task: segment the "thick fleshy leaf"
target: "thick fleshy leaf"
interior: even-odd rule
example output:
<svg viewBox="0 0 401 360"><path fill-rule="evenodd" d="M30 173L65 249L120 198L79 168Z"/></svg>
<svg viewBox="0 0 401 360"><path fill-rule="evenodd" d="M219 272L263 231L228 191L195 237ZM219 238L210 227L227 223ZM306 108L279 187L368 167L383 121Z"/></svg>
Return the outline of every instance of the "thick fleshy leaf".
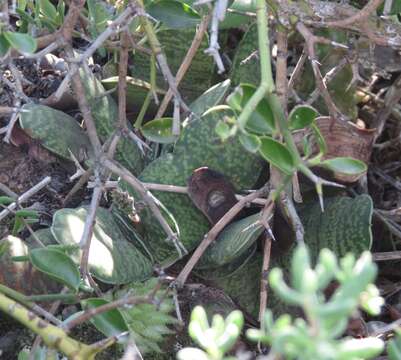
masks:
<svg viewBox="0 0 401 360"><path fill-rule="evenodd" d="M173 118L158 118L160 119L155 119L148 122L142 126L141 131L144 137L149 140L154 142L167 144L175 142L177 140L177 136L172 135Z"/></svg>
<svg viewBox="0 0 401 360"><path fill-rule="evenodd" d="M8 41L5 37L4 34L0 34L0 55L1 57L5 56L10 47L10 43Z"/></svg>
<svg viewBox="0 0 401 360"><path fill-rule="evenodd" d="M92 237L88 263L89 269L95 277L106 283L117 284L122 284L134 281L140 281L149 277L152 271L152 265L149 259L142 254L133 243L127 240L124 234L113 218L110 212L103 208L98 208ZM84 229L85 221L87 214L87 209L82 207L77 209L62 209L57 211L53 217L53 223L51 230L58 243L65 245L74 245L79 244ZM72 254L73 259L78 265L80 261L80 253L77 251Z"/></svg>
<svg viewBox="0 0 401 360"><path fill-rule="evenodd" d="M123 317L118 309L113 309L106 312L101 313L91 318L91 323L103 334L108 337L114 336L122 333L128 331L128 327L125 322ZM81 304L84 310L96 308L103 305L110 303L104 299L98 298L92 298L81 301Z"/></svg>
<svg viewBox="0 0 401 360"><path fill-rule="evenodd" d="M338 257L342 257L351 252L357 256L371 248L372 240L371 225L373 206L371 198L366 195L361 195L354 198L344 197L325 198L325 210L322 214L319 202L306 203L296 208L305 230L304 240L309 249L312 261L314 265L321 249L327 248L334 252ZM201 275L213 280L214 284L223 290L233 299L249 312L256 316L259 310L260 272L262 265L262 257L255 256L249 261L238 264L236 270L227 276L226 269L230 266L226 265L219 268L209 269ZM277 244L292 244L290 248L279 256L272 258L270 268L281 267L287 275L289 271L293 252L296 243L291 233L285 230L290 226L286 223L276 230L283 230L275 233ZM269 292L268 308L276 315L286 312L291 313L294 309L285 306L282 301L273 292Z"/></svg>
<svg viewBox="0 0 401 360"><path fill-rule="evenodd" d="M318 115L318 113L313 107L304 105L302 105L294 108L289 115L288 122L289 120L289 127L291 130L295 130L302 129L308 126L313 123L315 119Z"/></svg>
<svg viewBox="0 0 401 360"><path fill-rule="evenodd" d="M147 7L147 13L151 16L163 23L167 28L173 29L194 28L200 21L200 17L191 7L186 4L182 3L178 1L170 0L162 0L154 3Z"/></svg>
<svg viewBox="0 0 401 360"><path fill-rule="evenodd" d="M143 182L170 184L184 186L195 169L206 166L225 175L232 183L236 189L245 189L253 186L263 167L263 162L260 156L246 152L236 136L231 137L224 142L219 138L215 131L216 125L219 121L225 121L226 117L230 117L234 114L226 108L215 109L204 114L201 119L186 122L183 127L181 135L175 146L172 154L167 154L154 160L142 173L139 178ZM197 246L209 227L207 220L186 195L155 191L151 193L167 208L166 218L170 223L173 231L179 231L179 239L188 251ZM159 225L152 212L145 208L140 211L140 217L145 229L146 242L156 260L162 263L171 263L179 256L173 243L165 241L167 235ZM138 200L140 195L131 190L130 193ZM126 190L130 188L122 184Z"/></svg>
<svg viewBox="0 0 401 360"><path fill-rule="evenodd" d="M252 153L256 153L259 149L261 145L261 141L258 136L251 134L240 134L239 139L241 143L247 151L251 152Z"/></svg>
<svg viewBox="0 0 401 360"><path fill-rule="evenodd" d="M36 51L37 45L36 41L33 37L28 34L25 34L8 31L4 31L6 32L3 32L4 37L6 38L11 46L21 52L28 53L33 53Z"/></svg>
<svg viewBox="0 0 401 360"><path fill-rule="evenodd" d="M197 267L200 269L203 268L211 268L225 265L240 257L249 251L263 231L265 227L257 221L260 219L260 214L256 214L237 221L227 226L213 243L208 248L202 257Z"/></svg>
<svg viewBox="0 0 401 360"><path fill-rule="evenodd" d="M265 159L285 173L285 174L290 175L295 171L295 166L293 158L290 152L285 145L277 141L267 137L262 137L264 138L260 138L261 142L261 146L259 150L260 153Z"/></svg>
<svg viewBox="0 0 401 360"><path fill-rule="evenodd" d="M80 281L80 274L76 264L65 254L59 250L47 248L37 248L30 251L29 256L31 262L35 268L72 289L77 291Z"/></svg>
<svg viewBox="0 0 401 360"><path fill-rule="evenodd" d="M242 38L236 49L235 55L233 60L232 69L230 76L232 82L235 86L241 83L248 83L257 86L260 82L260 61L256 51L258 48L258 40L257 25L256 22L250 26Z"/></svg>
<svg viewBox="0 0 401 360"><path fill-rule="evenodd" d="M68 160L72 160L71 153L80 161L84 160L86 157L90 157L92 150L89 139L76 120L70 116L62 112L43 105L31 104L27 104L23 106L23 111L20 116L20 127L30 136L34 139L39 140L43 146L52 152Z"/></svg>
<svg viewBox="0 0 401 360"><path fill-rule="evenodd" d="M190 104L190 108L195 115L200 116L205 112L211 108L221 103L222 100L226 94L230 87L231 82L229 78L226 80L217 84L207 90L193 102Z"/></svg>
<svg viewBox="0 0 401 360"><path fill-rule="evenodd" d="M359 160L347 157L338 157L336 158L328 159L321 162L321 166L322 166L335 172L338 172L343 174L352 175L357 175L363 173L367 171L367 167L365 163Z"/></svg>
<svg viewBox="0 0 401 360"><path fill-rule="evenodd" d="M48 18L52 20L56 19L57 15L57 11L55 6L48 0L40 0L39 3L41 13L47 17Z"/></svg>

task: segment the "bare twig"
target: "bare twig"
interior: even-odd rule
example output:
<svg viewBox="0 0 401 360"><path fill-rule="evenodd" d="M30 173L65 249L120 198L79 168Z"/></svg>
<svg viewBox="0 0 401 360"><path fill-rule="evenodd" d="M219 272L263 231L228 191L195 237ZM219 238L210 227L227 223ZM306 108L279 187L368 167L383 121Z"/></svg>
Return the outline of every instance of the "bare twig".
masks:
<svg viewBox="0 0 401 360"><path fill-rule="evenodd" d="M16 199L16 201L7 206L8 207L1 212L0 213L0 220L4 219L7 215L11 213L18 205L25 202L34 195L50 183L51 179L51 177L47 176L49 177L46 177L38 183Z"/></svg>
<svg viewBox="0 0 401 360"><path fill-rule="evenodd" d="M391 251L389 252L385 252L373 253L372 256L374 261L381 261L400 260L401 258L401 251Z"/></svg>
<svg viewBox="0 0 401 360"><path fill-rule="evenodd" d="M187 194L188 192L188 188L183 186L170 185L166 184L146 183L142 183L142 184L146 190L152 190L165 192L169 192ZM249 202L254 204L263 206L266 204L267 200L263 198L256 198ZM116 188L118 185L118 181L107 181L105 185L106 188ZM245 197L242 195L236 194L236 199L239 201ZM94 188L94 183L92 182L88 182L88 188Z"/></svg>
<svg viewBox="0 0 401 360"><path fill-rule="evenodd" d="M153 214L158 221L160 225L167 235L169 241L173 241L174 244L177 243L180 245L180 249L177 248L178 253L180 254L183 246L179 241L177 235L171 229L154 200L152 196L139 180L134 176L126 169L120 165L109 159L105 158L102 161L105 166L111 171L119 176L125 181L129 183L139 194L143 200L147 203Z"/></svg>
<svg viewBox="0 0 401 360"><path fill-rule="evenodd" d="M360 23L366 20L379 6L383 1L384 0L370 0L366 6L358 12L355 14L345 19L341 20L333 21L329 21L324 23L326 27L346 27L352 25L359 22Z"/></svg>
<svg viewBox="0 0 401 360"><path fill-rule="evenodd" d="M387 92L384 101L384 105L382 109L378 112L377 117L377 123L376 128L375 139L377 139L381 134L383 130L387 120L391 114L394 107L398 104L401 99L401 74L395 80Z"/></svg>
<svg viewBox="0 0 401 360"><path fill-rule="evenodd" d="M131 297L124 297L115 301L105 304L95 308L90 308L86 310L80 315L68 322L63 324L64 330L69 331L78 325L89 320L95 316L114 309L121 307L146 303L150 303L154 300L149 297L129 296Z"/></svg>
<svg viewBox="0 0 401 360"><path fill-rule="evenodd" d="M225 13L227 6L227 0L217 0L215 3L212 14L212 19L210 39L210 43L209 48L204 51L212 56L213 56L215 62L219 73L223 73L225 70L224 65L219 52L220 47L218 43L218 30L220 21L224 20Z"/></svg>
<svg viewBox="0 0 401 360"><path fill-rule="evenodd" d="M72 52L68 52L69 60L77 64L81 64L89 58L97 49L101 47L106 40L113 35L117 34L122 26L123 25L131 21L134 14L134 9L127 7L114 21L110 23L106 29L93 41L88 49L84 53L79 56L75 58ZM72 66L68 72L57 90L47 101L58 101L69 86L71 79L79 69L79 66ZM62 27L62 33L67 35ZM66 37L64 42L68 42ZM68 35L69 39L72 35ZM76 16L80 15L78 13ZM77 20L75 17L75 21Z"/></svg>
<svg viewBox="0 0 401 360"><path fill-rule="evenodd" d="M319 64L315 52L315 44L319 42L324 43L330 42L333 46L333 44L330 40L323 38L315 36L304 24L299 22L296 26L297 29L305 39L307 51L312 67L317 85L326 104L330 114L333 119L341 118L343 117L341 113L337 108L331 97L325 84L321 73L319 68Z"/></svg>
<svg viewBox="0 0 401 360"><path fill-rule="evenodd" d="M270 261L271 251L271 243L272 239L268 234L264 240L264 246L263 261L261 277L260 301L259 312L259 321L263 321L263 320L267 305L268 293L268 273Z"/></svg>
<svg viewBox="0 0 401 360"><path fill-rule="evenodd" d="M174 96L177 100L184 111L190 112L190 110L183 100L177 88L176 80L172 74L162 50L161 44L157 38L152 25L148 19L144 7L143 0L132 0L133 4L132 6L140 17L140 22L144 29L146 33L149 43L159 65L160 69L172 92Z"/></svg>
<svg viewBox="0 0 401 360"><path fill-rule="evenodd" d="M187 52L184 59L181 64L178 70L175 78L177 86L179 85L181 81L184 77L195 55L201 44L208 27L210 21L211 15L209 14L203 18L196 32L193 40L190 47ZM173 93L170 88L164 97L156 115L156 119L162 117L167 108L168 104L173 97Z"/></svg>

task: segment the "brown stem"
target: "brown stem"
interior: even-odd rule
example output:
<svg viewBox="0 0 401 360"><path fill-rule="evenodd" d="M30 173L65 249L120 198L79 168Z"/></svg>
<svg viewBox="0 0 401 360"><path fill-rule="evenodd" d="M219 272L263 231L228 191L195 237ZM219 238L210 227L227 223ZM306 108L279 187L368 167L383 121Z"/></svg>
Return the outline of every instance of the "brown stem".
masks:
<svg viewBox="0 0 401 360"><path fill-rule="evenodd" d="M325 22L325 26L330 27L346 27L352 25L353 25L358 22L360 23L366 20L380 5L383 1L384 0L370 0L366 6L358 12L355 14L345 19L333 21Z"/></svg>

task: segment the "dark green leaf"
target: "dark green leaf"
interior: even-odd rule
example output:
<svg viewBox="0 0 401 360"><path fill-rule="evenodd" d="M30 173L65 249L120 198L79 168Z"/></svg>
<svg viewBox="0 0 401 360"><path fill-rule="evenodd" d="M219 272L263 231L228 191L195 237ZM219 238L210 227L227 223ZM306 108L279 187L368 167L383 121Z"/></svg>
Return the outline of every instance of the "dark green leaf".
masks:
<svg viewBox="0 0 401 360"><path fill-rule="evenodd" d="M134 241L128 241L123 231L113 218L108 210L98 207L96 214L96 222L93 228L88 262L89 270L96 278L106 283L117 284L122 284L134 281L141 281L148 278L152 272L152 264L148 258L135 246ZM87 214L86 208L71 209L63 208L54 214L51 230L57 242L63 245L78 245L81 239ZM80 251L74 251L71 256L76 264L80 264Z"/></svg>
<svg viewBox="0 0 401 360"><path fill-rule="evenodd" d="M21 127L34 139L39 140L44 147L63 158L71 160L71 153L80 161L84 160L83 155L90 155L92 150L89 139L84 131L74 118L62 112L46 106L34 104L27 104L22 108L27 111L21 112L20 121Z"/></svg>
<svg viewBox="0 0 401 360"><path fill-rule="evenodd" d="M290 152L285 145L277 141L267 137L262 137L264 138L260 138L261 142L261 146L259 151L265 159L285 173L285 174L290 175L295 171L295 166L293 158Z"/></svg>
<svg viewBox="0 0 401 360"><path fill-rule="evenodd" d="M28 34L17 33L15 32L5 31L7 32L3 32L4 37L6 38L12 47L21 52L28 53L33 53L36 51L37 45L36 40Z"/></svg>
<svg viewBox="0 0 401 360"><path fill-rule="evenodd" d="M201 116L205 112L214 106L218 105L222 100L229 89L231 83L230 79L228 79L215 85L207 90L199 97L195 101L190 104L190 108L195 115Z"/></svg>
<svg viewBox="0 0 401 360"><path fill-rule="evenodd" d="M142 126L141 131L145 138L151 141L159 143L172 143L176 141L177 137L172 134L173 118L158 118L160 119L155 119L146 123L146 124Z"/></svg>
<svg viewBox="0 0 401 360"><path fill-rule="evenodd" d="M118 107L114 100L110 96L106 94L103 86L92 73L81 68L79 72L82 79L88 101L91 107L91 111L95 122L96 129L100 138L103 142L107 140L115 130L118 119ZM135 175L139 174L142 170L144 161L142 152L137 143L127 138L122 137L119 142L116 150L115 159L130 170ZM128 98L129 85L127 85L127 96Z"/></svg>
<svg viewBox="0 0 401 360"><path fill-rule="evenodd" d="M258 136L251 134L240 134L239 139L241 143L247 151L251 152L252 153L256 153L259 149L261 145L261 141Z"/></svg>
<svg viewBox="0 0 401 360"><path fill-rule="evenodd" d="M1 57L5 56L10 47L10 43L8 41L4 36L4 34L1 34L0 37L0 55Z"/></svg>
<svg viewBox="0 0 401 360"><path fill-rule="evenodd" d="M349 175L355 175L360 174L367 171L367 167L365 163L359 160L347 157L336 157L338 158L329 159L322 161L320 165L333 171Z"/></svg>
<svg viewBox="0 0 401 360"><path fill-rule="evenodd" d="M302 129L308 126L313 123L318 114L318 112L312 107L304 105L300 106L298 106L293 109L289 115L289 128L292 130Z"/></svg>
<svg viewBox="0 0 401 360"><path fill-rule="evenodd" d="M171 29L194 28L200 21L200 16L189 6L185 4L178 1L170 0L163 0L153 3L147 7L147 12L148 14L161 22L167 27Z"/></svg>
<svg viewBox="0 0 401 360"><path fill-rule="evenodd" d="M39 270L58 281L64 284L73 290L77 290L80 282L80 274L77 267L69 257L59 250L46 248L38 248L31 250L29 254L31 262L35 268Z"/></svg>
<svg viewBox="0 0 401 360"><path fill-rule="evenodd" d="M252 21L252 17L247 14L252 13L256 13L256 5L255 1L249 0L235 0L229 7L230 12L226 12L225 18L219 25L219 29L226 29L239 27Z"/></svg>
<svg viewBox="0 0 401 360"><path fill-rule="evenodd" d="M101 313L95 316L90 320L93 325L102 333L108 337L114 336L122 333L128 331L127 323L126 325L123 317L118 309L114 309ZM81 302L82 306L84 310L96 308L100 306L104 305L109 302L105 300L100 298L89 298L91 299L86 299Z"/></svg>
<svg viewBox="0 0 401 360"><path fill-rule="evenodd" d="M230 224L219 234L217 238L202 256L200 261L197 266L198 269L208 269L229 264L240 257L251 252L254 245L259 236L261 235L265 227L259 222L260 218L259 213L234 222Z"/></svg>

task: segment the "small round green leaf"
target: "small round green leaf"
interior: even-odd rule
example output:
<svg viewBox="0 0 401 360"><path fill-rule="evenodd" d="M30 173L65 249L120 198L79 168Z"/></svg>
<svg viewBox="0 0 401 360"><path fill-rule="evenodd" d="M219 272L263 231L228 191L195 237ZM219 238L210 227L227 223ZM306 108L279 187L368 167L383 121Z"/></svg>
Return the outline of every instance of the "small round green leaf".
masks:
<svg viewBox="0 0 401 360"><path fill-rule="evenodd" d="M260 138L261 142L261 146L259 150L260 154L268 161L286 174L291 175L295 170L295 166L293 158L290 152L285 145L271 138L265 137Z"/></svg>
<svg viewBox="0 0 401 360"><path fill-rule="evenodd" d="M272 134L275 130L275 123L273 113L268 102L265 98L261 100L249 119L246 126L247 130L259 134ZM256 91L256 87L252 85L248 84L240 84L243 93L241 105L244 107Z"/></svg>
<svg viewBox="0 0 401 360"><path fill-rule="evenodd" d="M28 34L17 33L15 32L7 31L3 33L4 36L12 47L21 52L28 53L33 53L36 51L37 45L36 41L33 37Z"/></svg>
<svg viewBox="0 0 401 360"><path fill-rule="evenodd" d="M37 248L30 251L29 256L31 262L36 269L44 273L74 290L77 290L80 282L80 274L76 265L69 257L59 250L47 248Z"/></svg>
<svg viewBox="0 0 401 360"><path fill-rule="evenodd" d="M173 29L194 28L200 21L200 17L197 12L193 10L190 6L179 1L171 0L162 0L154 3L147 7L147 13L151 16L163 23L167 28Z"/></svg>
<svg viewBox="0 0 401 360"><path fill-rule="evenodd" d="M151 141L159 143L172 143L176 141L177 137L172 134L173 118L158 118L160 119L155 119L146 123L146 124L142 126L141 131L145 138Z"/></svg>
<svg viewBox="0 0 401 360"><path fill-rule="evenodd" d="M114 309L101 313L93 317L90 321L96 328L98 330L106 336L109 337L117 335L122 333L128 331L128 327L122 315L118 309ZM89 298L91 299L86 299L81 302L83 309L92 309L104 305L109 302L105 300L100 298Z"/></svg>
<svg viewBox="0 0 401 360"><path fill-rule="evenodd" d="M227 140L231 135L230 128L228 124L223 121L218 121L218 122L216 125L215 130L217 134L221 139L223 141Z"/></svg>
<svg viewBox="0 0 401 360"><path fill-rule="evenodd" d="M247 151L251 152L252 153L256 153L259 149L261 145L261 141L258 136L251 134L240 134L239 139L241 143Z"/></svg>
<svg viewBox="0 0 401 360"><path fill-rule="evenodd" d="M355 175L360 174L367 171L367 167L365 163L359 160L347 157L339 157L325 160L320 165L324 167L333 171L349 175Z"/></svg>
<svg viewBox="0 0 401 360"><path fill-rule="evenodd" d="M226 100L226 102L232 109L237 111L241 111L243 107L242 102L243 92L241 87L239 86L235 88L235 90L230 94L229 94Z"/></svg>
<svg viewBox="0 0 401 360"><path fill-rule="evenodd" d="M302 129L308 126L313 123L318 114L318 113L313 107L304 105L300 105L302 106L296 106L291 112L288 119L289 121L289 127L291 130L295 130Z"/></svg>

